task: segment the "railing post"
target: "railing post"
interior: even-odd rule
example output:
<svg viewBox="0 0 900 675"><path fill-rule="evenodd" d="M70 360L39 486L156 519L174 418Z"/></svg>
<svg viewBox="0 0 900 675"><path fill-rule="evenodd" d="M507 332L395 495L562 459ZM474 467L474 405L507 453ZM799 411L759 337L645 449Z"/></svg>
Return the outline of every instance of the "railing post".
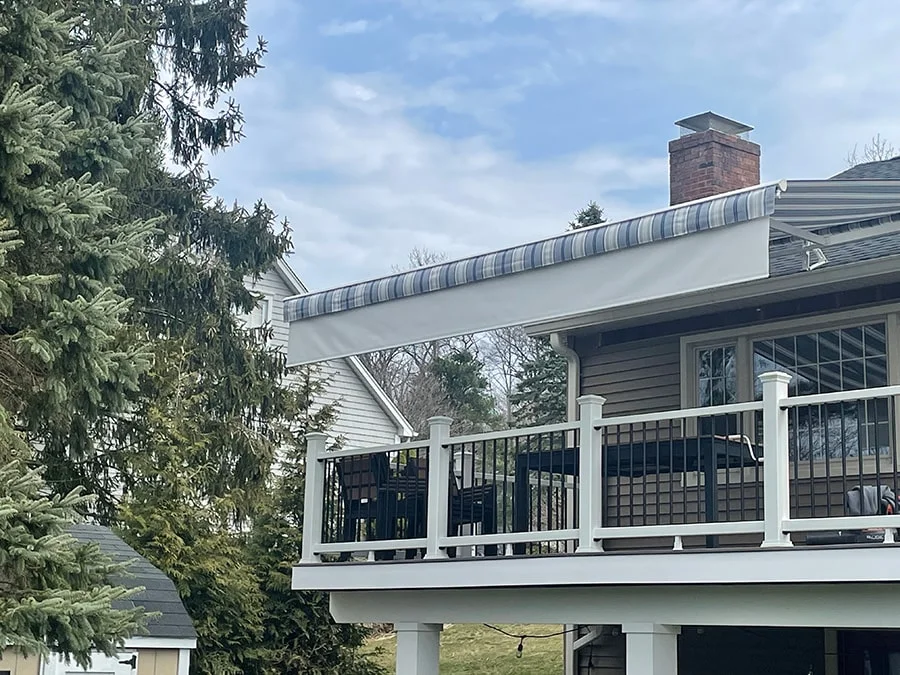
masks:
<svg viewBox="0 0 900 675"><path fill-rule="evenodd" d="M577 398L580 414L579 443L579 541L576 553L602 552L602 544L594 541L594 530L601 526L604 506L604 492L602 430L595 429L595 425L602 419L602 411L605 398L595 395L587 395Z"/></svg>
<svg viewBox="0 0 900 675"><path fill-rule="evenodd" d="M430 431L428 457L427 533L427 542L425 559L448 558L447 553L439 547L439 540L446 535L449 504L450 468L450 450L448 443L452 418L439 416L428 419Z"/></svg>
<svg viewBox="0 0 900 675"><path fill-rule="evenodd" d="M325 485L325 465L322 456L326 449L328 436L320 432L311 432L306 435L307 446L305 470L305 486L302 541L302 552L301 563L313 563L320 562L319 557L314 552L315 548L321 543L322 535Z"/></svg>
<svg viewBox="0 0 900 675"><path fill-rule="evenodd" d="M764 539L761 547L787 547L792 546L789 534L783 531L783 521L788 518L790 513L789 484L789 464L788 413L779 403L789 396L788 386L792 378L790 374L775 371L764 373L759 376L763 391L764 506Z"/></svg>

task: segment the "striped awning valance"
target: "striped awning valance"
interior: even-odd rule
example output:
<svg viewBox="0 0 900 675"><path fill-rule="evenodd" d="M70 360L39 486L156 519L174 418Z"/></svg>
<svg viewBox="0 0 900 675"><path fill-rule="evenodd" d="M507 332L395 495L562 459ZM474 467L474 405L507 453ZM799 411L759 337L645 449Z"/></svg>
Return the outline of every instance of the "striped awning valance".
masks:
<svg viewBox="0 0 900 675"><path fill-rule="evenodd" d="M626 249L744 222L771 215L775 208L776 196L783 183L773 183L734 193L668 209L636 218L585 229L536 242L323 291L288 299L284 304L285 321L291 322L414 296Z"/></svg>

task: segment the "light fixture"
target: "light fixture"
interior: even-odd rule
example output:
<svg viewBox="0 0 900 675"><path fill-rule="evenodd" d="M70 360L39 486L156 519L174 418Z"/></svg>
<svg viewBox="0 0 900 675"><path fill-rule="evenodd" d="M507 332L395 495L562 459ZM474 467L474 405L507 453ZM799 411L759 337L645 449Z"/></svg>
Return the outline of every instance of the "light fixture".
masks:
<svg viewBox="0 0 900 675"><path fill-rule="evenodd" d="M822 267L829 262L822 249L818 247L813 247L808 243L804 246L806 257L805 267L806 271L811 271Z"/></svg>

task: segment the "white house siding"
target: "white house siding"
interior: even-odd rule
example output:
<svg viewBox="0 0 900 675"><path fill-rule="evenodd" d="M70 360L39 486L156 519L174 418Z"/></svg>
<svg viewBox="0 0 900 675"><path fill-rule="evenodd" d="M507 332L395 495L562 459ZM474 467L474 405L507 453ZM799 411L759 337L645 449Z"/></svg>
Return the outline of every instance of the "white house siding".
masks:
<svg viewBox="0 0 900 675"><path fill-rule="evenodd" d="M336 421L330 430L332 434L341 437L346 447L382 445L396 442L398 430L396 421L388 415L363 382L356 374L347 360L343 359L318 365L320 376L326 379L326 385L317 403L321 405L336 403L338 407ZM275 270L271 270L254 282L249 280L248 288L264 295L269 299L268 319L273 329L273 339L285 350L287 346L289 328L283 317L283 299L295 293Z"/></svg>
<svg viewBox="0 0 900 675"><path fill-rule="evenodd" d="M330 432L344 439L345 447L359 447L389 444L397 441L397 425L385 412L353 370L346 359L325 363L320 368L321 376L327 379L327 387L325 391L324 402L328 403L336 401L338 405L336 419Z"/></svg>

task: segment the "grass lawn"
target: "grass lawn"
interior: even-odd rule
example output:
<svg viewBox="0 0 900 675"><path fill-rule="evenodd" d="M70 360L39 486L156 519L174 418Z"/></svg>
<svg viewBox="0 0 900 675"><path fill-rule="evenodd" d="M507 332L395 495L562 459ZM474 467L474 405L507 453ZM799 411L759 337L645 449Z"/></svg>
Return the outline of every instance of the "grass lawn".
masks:
<svg viewBox="0 0 900 675"><path fill-rule="evenodd" d="M445 627L441 637L441 675L555 675L563 671L563 636L544 639L526 639L522 659L516 658L517 639L502 635L481 625L456 624ZM363 650L374 655L374 660L393 673L395 665L396 635L388 634L371 639ZM555 625L528 625L515 624L498 626L514 634L544 635L560 631L563 627Z"/></svg>

